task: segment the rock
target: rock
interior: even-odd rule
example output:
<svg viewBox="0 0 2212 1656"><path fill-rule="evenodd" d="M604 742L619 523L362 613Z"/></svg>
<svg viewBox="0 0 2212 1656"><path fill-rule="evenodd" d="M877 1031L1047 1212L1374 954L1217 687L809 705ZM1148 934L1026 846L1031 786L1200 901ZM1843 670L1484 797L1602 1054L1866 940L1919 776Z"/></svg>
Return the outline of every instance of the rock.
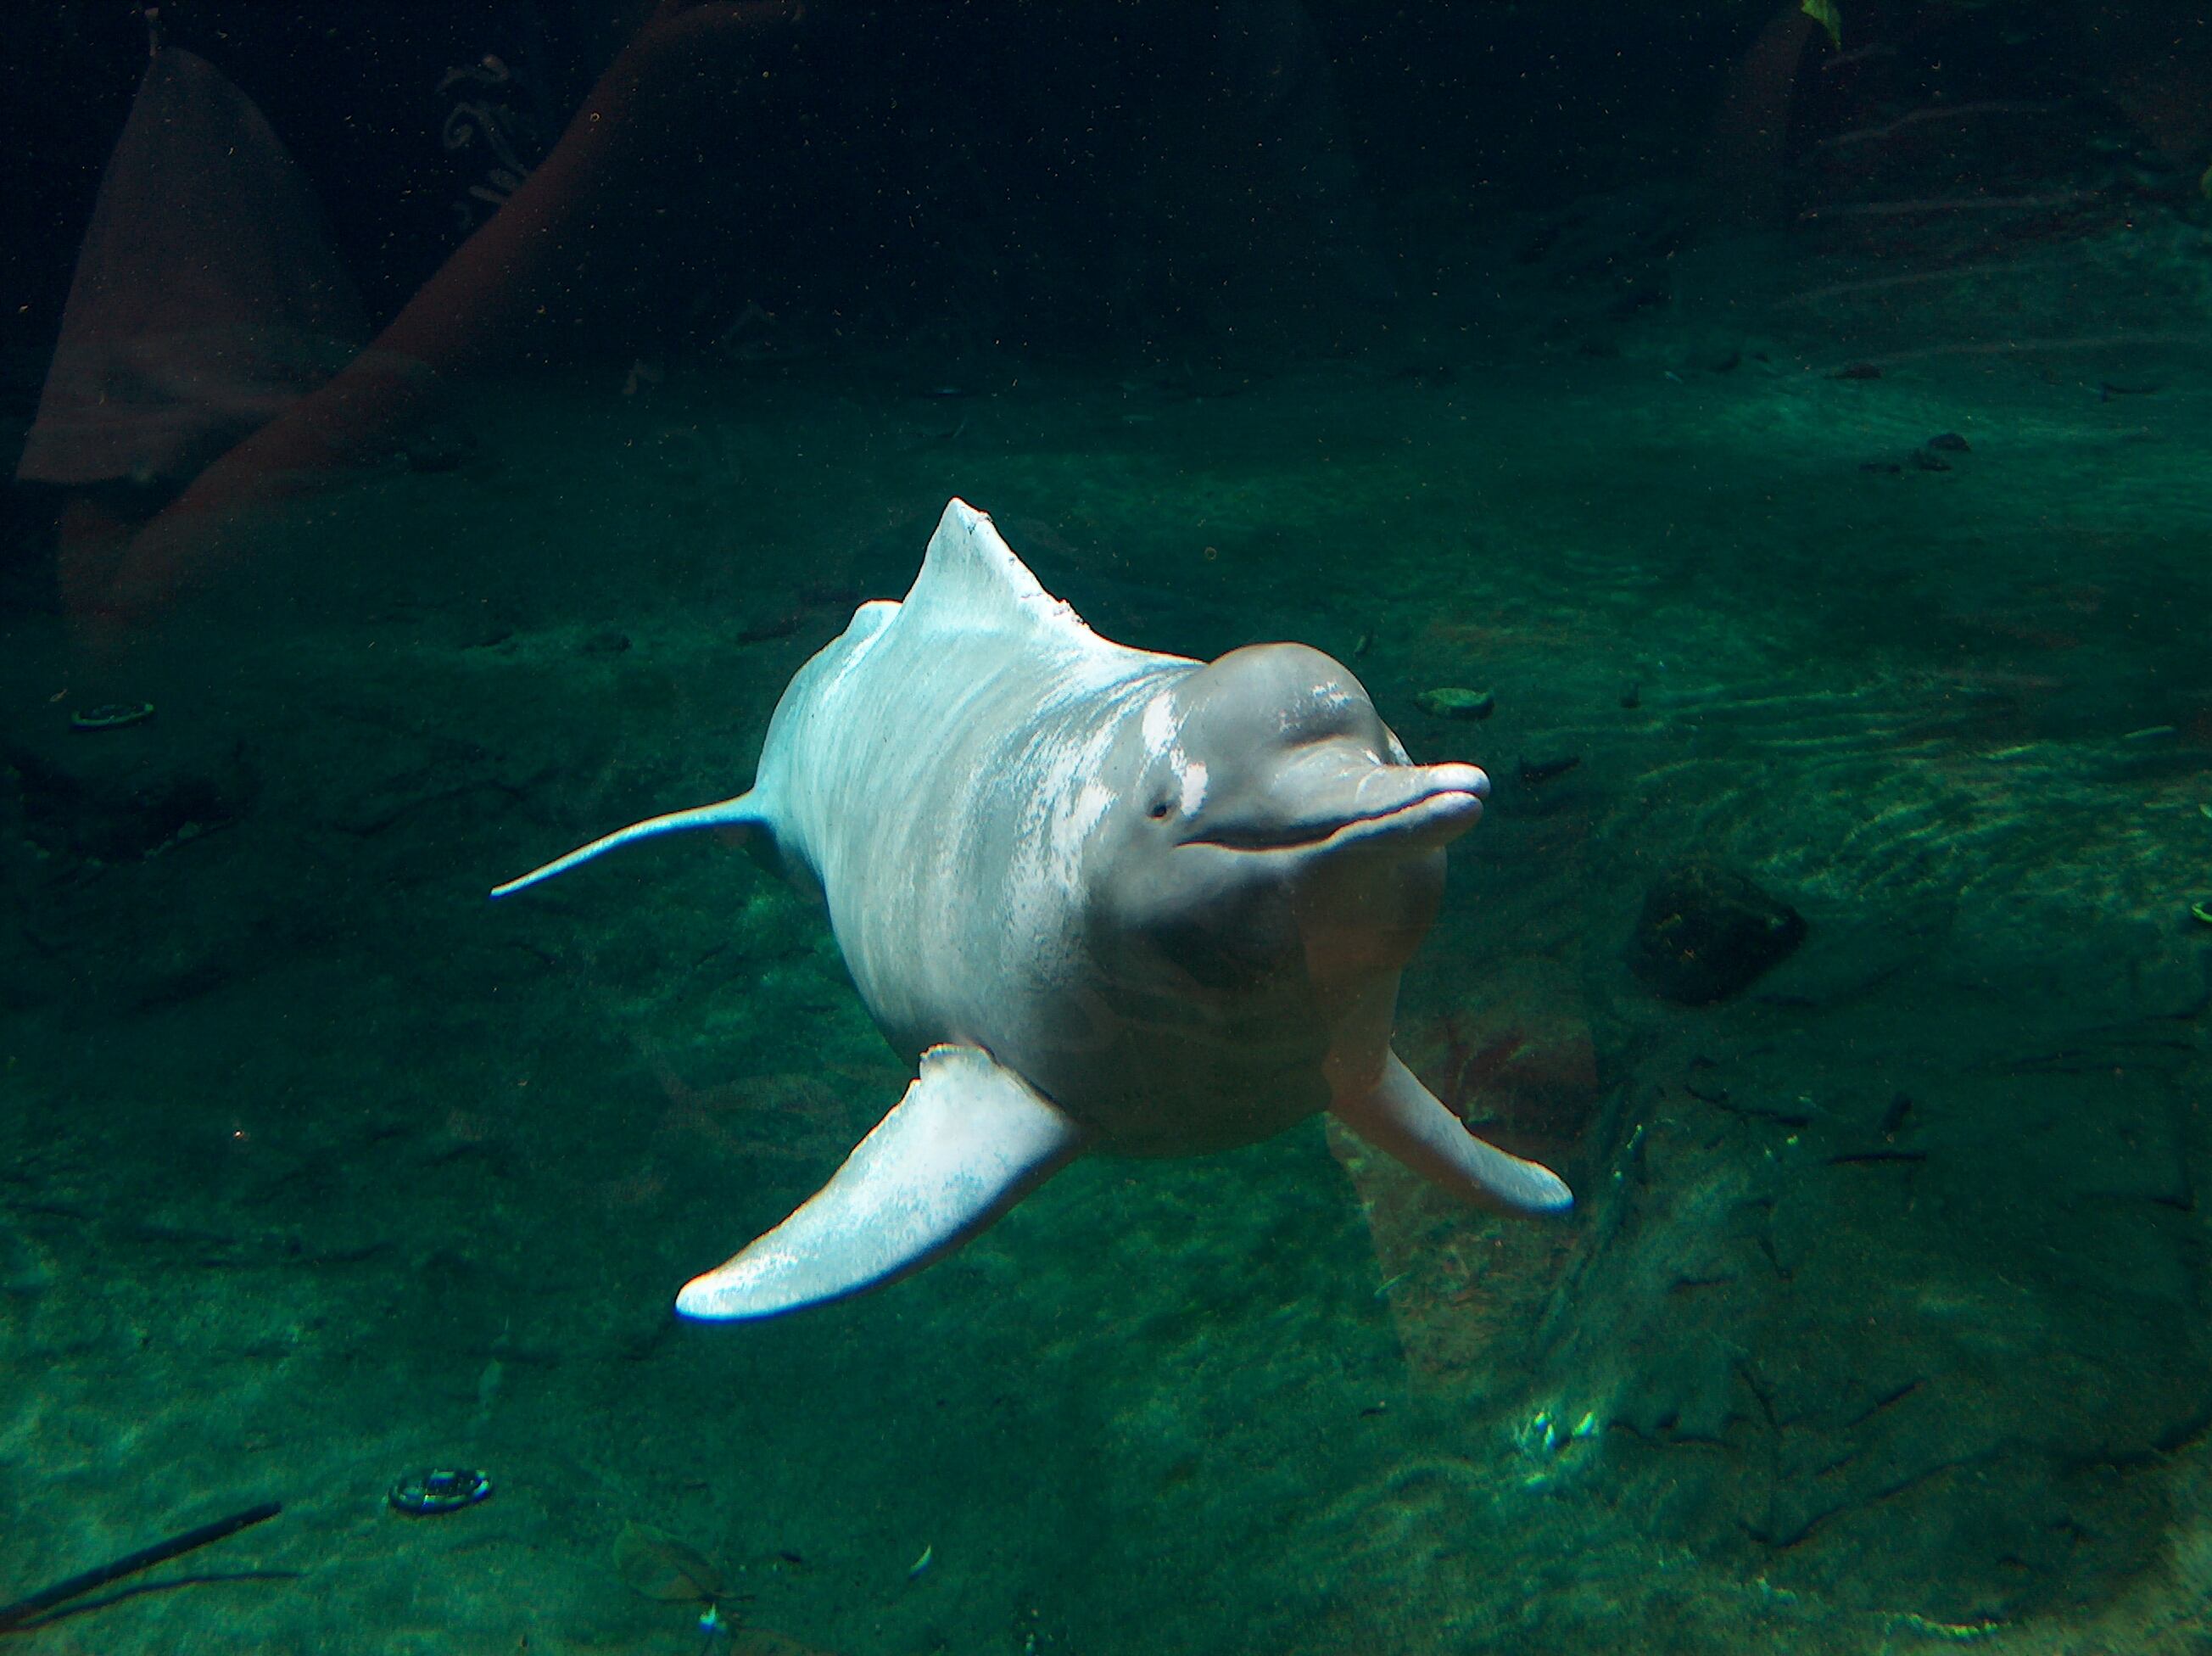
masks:
<svg viewBox="0 0 2212 1656"><path fill-rule="evenodd" d="M1522 784L1537 785L1556 779L1574 769L1580 764L1580 754L1553 753L1521 757L1517 763L1516 773Z"/></svg>
<svg viewBox="0 0 2212 1656"><path fill-rule="evenodd" d="M1792 953L1802 941L1807 928L1802 916L1738 873L1708 863L1692 862L1664 873L1648 892L1630 947L1629 964L1639 979L1662 997L1685 1005L1709 1005L1738 992Z"/></svg>
<svg viewBox="0 0 2212 1656"><path fill-rule="evenodd" d="M1446 687L1420 691L1414 697L1417 707L1435 717L1464 720L1486 720L1495 709L1495 697L1491 691Z"/></svg>

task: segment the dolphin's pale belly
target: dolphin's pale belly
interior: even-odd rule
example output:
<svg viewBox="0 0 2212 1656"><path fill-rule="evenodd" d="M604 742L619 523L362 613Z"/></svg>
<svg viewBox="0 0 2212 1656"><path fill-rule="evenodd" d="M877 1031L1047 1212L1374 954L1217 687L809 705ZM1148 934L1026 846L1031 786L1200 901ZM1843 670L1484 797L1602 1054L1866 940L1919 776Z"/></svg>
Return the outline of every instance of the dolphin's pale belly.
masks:
<svg viewBox="0 0 2212 1656"><path fill-rule="evenodd" d="M869 725L875 739L832 792L844 805L837 813L800 810L796 827L826 888L832 925L860 995L893 1047L912 1057L939 1044L981 1046L1097 1135L1102 1151L1164 1156L1226 1148L1267 1138L1326 1106L1327 1017L1286 958L1255 981L1228 988L1197 984L1135 940L1113 935L1091 908L1085 863L1089 832L1119 801L1100 779L1112 740L1159 687L1191 669L1176 659L1131 654L1137 669L1114 685L1073 685L1057 703L1032 681L1015 687L1012 703L939 660L955 687L939 697L915 693L915 673L903 676L907 695Z"/></svg>

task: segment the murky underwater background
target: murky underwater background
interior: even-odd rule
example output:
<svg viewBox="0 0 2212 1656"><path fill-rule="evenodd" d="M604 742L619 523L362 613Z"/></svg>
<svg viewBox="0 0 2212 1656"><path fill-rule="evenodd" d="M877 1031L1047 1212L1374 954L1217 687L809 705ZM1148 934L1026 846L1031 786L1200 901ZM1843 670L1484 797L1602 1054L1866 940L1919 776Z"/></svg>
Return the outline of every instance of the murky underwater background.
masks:
<svg viewBox="0 0 2212 1656"><path fill-rule="evenodd" d="M881 9L395 7L367 20L164 7L166 69L128 6L7 22L5 438L23 442L0 572L0 1602L264 1500L282 1515L4 1629L36 1651L975 1653L2197 1652L2212 1649L2205 1014L2212 889L2211 40L2185 7L1845 5L1829 24L1798 10L1309 4ZM1560 1169L1580 1201L1557 1225L1469 1214L1318 1120L1255 1148L1185 1161L1079 1160L964 1251L886 1291L759 1326L678 1323L671 1295L814 1190L906 1086L813 907L710 837L647 847L495 908L485 890L611 826L741 788L782 685L864 599L902 594L954 494L1107 637L1205 658L1255 640L1300 639L1349 664L1417 759L1474 759L1495 786L1400 997L1397 1050L1472 1125ZM543 71L489 143L474 28ZM387 1492L437 1467L487 1472L489 1500L407 1517ZM254 107L297 169L233 176L191 135L258 133ZM595 112L641 137L571 178L560 135ZM253 267L250 342L208 333L226 265Z"/></svg>

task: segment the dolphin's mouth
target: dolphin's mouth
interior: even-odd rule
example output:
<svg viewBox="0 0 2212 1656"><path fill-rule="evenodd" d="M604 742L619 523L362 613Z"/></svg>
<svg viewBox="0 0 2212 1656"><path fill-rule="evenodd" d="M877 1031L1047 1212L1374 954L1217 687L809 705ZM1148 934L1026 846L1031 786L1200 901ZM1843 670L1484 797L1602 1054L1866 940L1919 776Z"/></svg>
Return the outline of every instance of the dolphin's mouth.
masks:
<svg viewBox="0 0 2212 1656"><path fill-rule="evenodd" d="M1245 826L1227 824L1186 841L1184 844L1252 853L1335 850L1358 843L1400 841L1413 837L1449 839L1473 826L1480 818L1487 781L1478 770L1472 782L1455 778L1389 809L1358 816L1291 824Z"/></svg>

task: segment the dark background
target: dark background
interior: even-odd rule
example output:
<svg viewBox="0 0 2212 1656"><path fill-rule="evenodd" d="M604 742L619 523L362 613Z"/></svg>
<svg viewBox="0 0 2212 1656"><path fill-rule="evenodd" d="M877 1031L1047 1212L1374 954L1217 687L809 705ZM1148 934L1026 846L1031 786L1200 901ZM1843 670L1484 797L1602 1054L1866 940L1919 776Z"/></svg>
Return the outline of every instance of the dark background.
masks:
<svg viewBox="0 0 2212 1656"><path fill-rule="evenodd" d="M1225 81L1214 8L1148 3L1062 5L1004 3L820 9L777 100L703 137L695 176L668 180L679 200L730 211L690 214L675 270L691 288L879 314L879 327L912 326L953 305L1027 334L1085 336L1101 310L1165 332L1230 282L1299 265L1316 237L1294 202L1299 143ZM1379 215L1380 253L1401 288L1424 276L1409 242L1503 210L1537 208L1586 192L1692 180L1726 91L1726 70L1771 15L1760 7L1412 7L1317 1L1309 13L1333 67L1343 142ZM368 8L289 8L188 0L162 9L168 36L209 56L258 101L324 195L339 244L378 317L388 314L448 250L433 92L441 69L513 37L518 8L397 3ZM1863 6L1846 8L1846 65L1807 64L1779 158L1801 160L1819 135L1918 99L2066 97L2135 118L2134 136L2180 169L2203 164L2188 112L2210 32L2189 8ZM13 401L56 328L78 239L146 54L143 27L120 0L11 9L0 24L0 271ZM565 115L621 37L594 7L538 8L549 106Z"/></svg>

